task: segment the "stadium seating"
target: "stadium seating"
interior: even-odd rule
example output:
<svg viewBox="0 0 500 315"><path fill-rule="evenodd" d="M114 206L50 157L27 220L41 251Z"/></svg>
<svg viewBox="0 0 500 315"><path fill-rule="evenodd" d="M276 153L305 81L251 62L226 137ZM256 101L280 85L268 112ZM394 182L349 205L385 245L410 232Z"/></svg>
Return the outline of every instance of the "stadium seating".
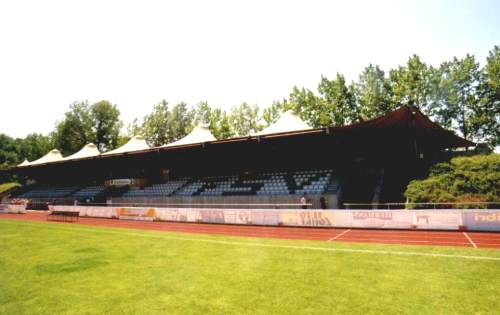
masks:
<svg viewBox="0 0 500 315"><path fill-rule="evenodd" d="M88 186L81 189L73 193L71 196L78 199L83 199L92 198L99 194L103 192L106 188L104 185L99 185L95 186Z"/></svg>
<svg viewBox="0 0 500 315"><path fill-rule="evenodd" d="M301 188L295 190L295 194L299 195L304 193L313 194L319 194L324 193L328 185L330 184L332 176L332 170L313 170L311 171L305 171L297 172L293 175L296 185Z"/></svg>
<svg viewBox="0 0 500 315"><path fill-rule="evenodd" d="M148 186L144 187L144 189L132 189L127 191L122 197L162 197L169 196L181 187L186 184L187 180L177 180L175 181L170 181L165 183L155 184Z"/></svg>
<svg viewBox="0 0 500 315"><path fill-rule="evenodd" d="M62 198L68 196L80 188L78 186L58 187L54 186L38 187L34 187L20 195L19 198Z"/></svg>
<svg viewBox="0 0 500 315"><path fill-rule="evenodd" d="M203 187L204 183L198 180L193 182L192 182L181 188L175 193L175 195L184 196L192 196L195 194Z"/></svg>
<svg viewBox="0 0 500 315"><path fill-rule="evenodd" d="M132 187L125 189L116 196L129 198L143 197L196 196L217 196L252 195L262 196L283 195L301 195L305 193L313 195L326 193L335 194L339 188L339 180L335 178L332 169L317 169L311 170L268 172L223 176L214 176L195 178L185 178L172 180L162 183L155 183L141 188L137 187ZM22 193L19 197L32 199L41 198L62 198L87 199L106 194L107 188L103 185L79 186L64 187L34 187Z"/></svg>

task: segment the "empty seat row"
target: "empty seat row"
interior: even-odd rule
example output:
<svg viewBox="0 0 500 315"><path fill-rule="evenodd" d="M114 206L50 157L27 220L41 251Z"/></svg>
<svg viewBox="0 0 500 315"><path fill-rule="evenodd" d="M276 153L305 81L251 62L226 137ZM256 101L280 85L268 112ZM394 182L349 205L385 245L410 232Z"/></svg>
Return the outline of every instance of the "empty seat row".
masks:
<svg viewBox="0 0 500 315"><path fill-rule="evenodd" d="M90 198L95 196L103 192L106 188L104 185L98 185L96 186L88 186L79 190L72 194L73 197L80 198Z"/></svg>
<svg viewBox="0 0 500 315"><path fill-rule="evenodd" d="M58 198L65 197L69 195L74 191L79 188L75 186L69 186L67 187L35 187L25 192L18 197L23 198Z"/></svg>

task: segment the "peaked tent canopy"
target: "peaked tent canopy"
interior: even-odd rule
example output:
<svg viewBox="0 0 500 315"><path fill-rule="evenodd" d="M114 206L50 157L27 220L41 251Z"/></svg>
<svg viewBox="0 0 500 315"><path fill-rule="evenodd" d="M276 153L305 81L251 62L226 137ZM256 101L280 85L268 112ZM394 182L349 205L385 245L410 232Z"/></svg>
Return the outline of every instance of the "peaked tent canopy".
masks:
<svg viewBox="0 0 500 315"><path fill-rule="evenodd" d="M210 131L207 125L199 125L194 128L191 132L183 138L174 142L165 145L162 147L169 147L185 145L194 144L212 141L216 141L217 140Z"/></svg>
<svg viewBox="0 0 500 315"><path fill-rule="evenodd" d="M291 111L287 111L281 115L281 116L275 123L268 127L254 134L258 136L263 135L281 133L298 131L310 129L312 128L306 123L297 115Z"/></svg>
<svg viewBox="0 0 500 315"><path fill-rule="evenodd" d="M50 151L49 151L46 155L34 161L29 163L30 167L32 165L35 165L49 163L63 160L64 159L59 150L55 149L54 149Z"/></svg>
<svg viewBox="0 0 500 315"><path fill-rule="evenodd" d="M142 136L133 136L127 143L120 147L116 149L112 150L108 152L102 153L102 155L109 155L114 154L125 153L135 151L139 151L149 149L149 147L145 140Z"/></svg>
<svg viewBox="0 0 500 315"><path fill-rule="evenodd" d="M100 155L100 153L96 145L92 143L89 143L82 148L82 149L75 153L71 155L64 158L65 160L69 160L82 158L86 158Z"/></svg>
<svg viewBox="0 0 500 315"><path fill-rule="evenodd" d="M17 165L18 167L27 166L31 164L26 158L23 162Z"/></svg>

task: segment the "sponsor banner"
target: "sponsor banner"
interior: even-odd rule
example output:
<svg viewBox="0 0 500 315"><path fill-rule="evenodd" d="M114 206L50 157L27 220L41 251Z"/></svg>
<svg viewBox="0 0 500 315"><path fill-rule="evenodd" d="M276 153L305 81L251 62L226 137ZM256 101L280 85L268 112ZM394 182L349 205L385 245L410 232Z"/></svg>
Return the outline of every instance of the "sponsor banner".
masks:
<svg viewBox="0 0 500 315"><path fill-rule="evenodd" d="M110 181L111 185L118 186L122 186L131 185L133 183L132 179L115 179Z"/></svg>
<svg viewBox="0 0 500 315"><path fill-rule="evenodd" d="M117 212L119 219L138 220L145 220L152 221L156 216L156 212L155 208L132 208L126 207L128 208L117 208Z"/></svg>
<svg viewBox="0 0 500 315"><path fill-rule="evenodd" d="M79 217L97 217L110 218L117 217L117 213L116 208L110 207L97 207L75 206L71 206L58 205L54 206L49 206L49 210L64 211L72 211L79 212Z"/></svg>
<svg viewBox="0 0 500 315"><path fill-rule="evenodd" d="M433 211L427 210L416 210L412 211L413 215L413 223L415 228L420 229L429 229L458 230L462 223L462 213L452 210L437 210Z"/></svg>
<svg viewBox="0 0 500 315"><path fill-rule="evenodd" d="M335 217L334 216L335 220L334 225L336 227L352 227L352 215L350 211L331 211L334 213Z"/></svg>
<svg viewBox="0 0 500 315"><path fill-rule="evenodd" d="M412 228L413 222L413 215L411 212L404 210L388 210L384 211L374 210L368 210L366 211L351 211L352 217L351 227L370 228L389 228L408 229Z"/></svg>
<svg viewBox="0 0 500 315"><path fill-rule="evenodd" d="M251 224L256 224L258 223L253 223L253 220L257 220L258 217L252 218L252 212L254 211L246 210L226 210L225 212L224 210L224 215L225 223L230 224L240 224L244 225Z"/></svg>
<svg viewBox="0 0 500 315"><path fill-rule="evenodd" d="M26 205L24 204L0 204L0 213L26 213Z"/></svg>
<svg viewBox="0 0 500 315"><path fill-rule="evenodd" d="M331 211L299 210L281 210L267 211L263 210L258 213L252 213L252 224L271 225L295 226L314 227L334 227L334 213Z"/></svg>
<svg viewBox="0 0 500 315"><path fill-rule="evenodd" d="M276 226L281 224L282 220L279 212L275 211L263 210L259 210L257 211L246 211L246 213L250 215L250 221L246 224L267 225Z"/></svg>
<svg viewBox="0 0 500 315"><path fill-rule="evenodd" d="M68 211L79 211L81 216L98 217L145 220L152 220L156 219L164 221L181 222L195 222L229 224L239 224L246 225L250 224L276 226L333 227L411 229L429 229L458 230L463 225L469 230L500 231L500 210L359 210L280 210L258 209L253 210L243 209L227 209L221 210L213 209L175 208L131 208L68 206L50 206L50 209ZM0 209L9 210L8 205L2 205Z"/></svg>
<svg viewBox="0 0 500 315"><path fill-rule="evenodd" d="M26 205L24 204L9 204L8 208L10 213L26 213Z"/></svg>
<svg viewBox="0 0 500 315"><path fill-rule="evenodd" d="M298 226L321 227L333 227L335 222L334 221L334 213L329 211L297 211L298 220L297 218Z"/></svg>
<svg viewBox="0 0 500 315"><path fill-rule="evenodd" d="M7 213L9 208L8 209L8 205L6 204L0 204L0 213Z"/></svg>
<svg viewBox="0 0 500 315"><path fill-rule="evenodd" d="M196 220L196 216L192 211L185 209L180 208L178 209L156 209L156 215L157 219L164 221L183 222L195 222Z"/></svg>
<svg viewBox="0 0 500 315"><path fill-rule="evenodd" d="M462 213L463 219L463 223L467 230L473 230L496 231L500 231L500 210L482 210L472 211L466 210Z"/></svg>
<svg viewBox="0 0 500 315"><path fill-rule="evenodd" d="M217 223L221 224L225 223L224 214L225 210L200 210L200 221L204 223Z"/></svg>

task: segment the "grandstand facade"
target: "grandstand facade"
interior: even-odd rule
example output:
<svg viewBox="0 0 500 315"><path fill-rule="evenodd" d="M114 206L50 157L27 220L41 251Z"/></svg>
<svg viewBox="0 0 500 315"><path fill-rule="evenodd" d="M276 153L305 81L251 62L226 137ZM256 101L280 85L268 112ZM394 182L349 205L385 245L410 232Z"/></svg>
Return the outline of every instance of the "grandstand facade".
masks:
<svg viewBox="0 0 500 315"><path fill-rule="evenodd" d="M322 207L319 201L322 196L328 208L341 208L344 202L395 202L404 200L402 193L410 180L424 176L429 166L441 159L446 149L475 145L440 127L414 108L405 106L383 117L343 127L311 128L292 113L287 112L274 124L257 134L217 141L206 127L196 127L189 135L171 144L150 148L142 138L135 137L118 149L101 154L93 144L89 144L71 156L63 157L57 150L53 150L39 160L31 162L26 161L9 171L27 179L29 184L15 193L15 197L30 199L35 209L48 203L59 204L88 203L143 205L150 204L192 207L204 205L217 207L232 206L255 208L293 207L305 193L312 208Z"/></svg>

